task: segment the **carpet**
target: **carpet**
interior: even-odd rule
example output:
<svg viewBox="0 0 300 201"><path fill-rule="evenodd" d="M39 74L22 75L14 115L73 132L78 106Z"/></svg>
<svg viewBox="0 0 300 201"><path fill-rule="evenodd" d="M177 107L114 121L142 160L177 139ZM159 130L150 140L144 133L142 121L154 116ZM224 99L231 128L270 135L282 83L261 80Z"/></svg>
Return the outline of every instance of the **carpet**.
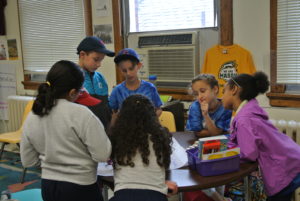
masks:
<svg viewBox="0 0 300 201"><path fill-rule="evenodd" d="M13 193L13 192L17 192L23 190L37 188L41 188L41 173L40 168L28 168L26 174L25 178L25 182L21 184L20 182L23 170L20 159L19 154L10 152L5 152L2 157L2 159L0 162L0 192L5 191L3 190L8 190Z"/></svg>

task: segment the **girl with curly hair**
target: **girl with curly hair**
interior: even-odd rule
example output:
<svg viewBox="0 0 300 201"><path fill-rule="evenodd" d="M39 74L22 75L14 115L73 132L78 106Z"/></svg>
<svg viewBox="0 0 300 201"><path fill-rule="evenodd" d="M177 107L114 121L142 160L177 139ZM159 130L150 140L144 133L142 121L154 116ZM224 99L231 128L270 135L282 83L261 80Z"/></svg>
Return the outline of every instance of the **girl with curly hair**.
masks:
<svg viewBox="0 0 300 201"><path fill-rule="evenodd" d="M166 175L166 170L168 170L170 164L171 146L171 136L167 130L160 125L158 118L155 112L155 108L149 99L145 96L136 94L128 97L123 103L115 123L111 129L110 135L113 147L112 158L114 165L115 194L111 201L138 201L142 200L146 201L150 200L163 201L167 201L167 197L168 187L174 195L177 191L177 187L176 183L169 181L165 181Z"/></svg>

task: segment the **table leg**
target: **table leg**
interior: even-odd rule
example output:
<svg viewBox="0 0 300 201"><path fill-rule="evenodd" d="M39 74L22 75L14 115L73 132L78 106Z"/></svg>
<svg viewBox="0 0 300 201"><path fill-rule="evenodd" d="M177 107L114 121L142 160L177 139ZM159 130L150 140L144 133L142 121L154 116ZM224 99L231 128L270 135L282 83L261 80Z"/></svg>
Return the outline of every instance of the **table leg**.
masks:
<svg viewBox="0 0 300 201"><path fill-rule="evenodd" d="M108 187L105 185L103 185L103 194L102 192L103 196L103 200L105 201L108 201Z"/></svg>
<svg viewBox="0 0 300 201"><path fill-rule="evenodd" d="M250 181L248 176L246 176L244 177L244 181L245 195L245 201L250 201Z"/></svg>
<svg viewBox="0 0 300 201"><path fill-rule="evenodd" d="M183 193L181 192L179 192L179 196L177 197L179 197L179 201L184 201L183 197Z"/></svg>

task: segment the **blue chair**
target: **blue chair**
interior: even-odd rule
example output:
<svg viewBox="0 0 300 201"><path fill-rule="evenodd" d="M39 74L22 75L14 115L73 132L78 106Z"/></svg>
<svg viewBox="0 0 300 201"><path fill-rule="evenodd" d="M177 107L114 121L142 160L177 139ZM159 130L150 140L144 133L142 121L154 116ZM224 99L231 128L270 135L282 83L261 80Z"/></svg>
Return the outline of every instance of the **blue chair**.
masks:
<svg viewBox="0 0 300 201"><path fill-rule="evenodd" d="M43 201L41 193L41 189L29 189L27 190L21 191L14 193L11 194L11 198L13 199L17 199L19 201Z"/></svg>

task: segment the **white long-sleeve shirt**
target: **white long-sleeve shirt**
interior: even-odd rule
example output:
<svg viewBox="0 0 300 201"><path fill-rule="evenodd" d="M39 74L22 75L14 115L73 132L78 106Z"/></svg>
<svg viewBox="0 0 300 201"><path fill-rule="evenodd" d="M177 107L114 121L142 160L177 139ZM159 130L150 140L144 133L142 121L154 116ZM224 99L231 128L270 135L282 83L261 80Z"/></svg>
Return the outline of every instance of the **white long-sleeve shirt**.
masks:
<svg viewBox="0 0 300 201"><path fill-rule="evenodd" d="M29 167L41 164L42 170L42 178L59 181L65 181L83 185L88 185L96 182L96 175L97 163L103 161L107 161L111 153L111 144L105 132L103 125L93 113L89 109L84 106L73 103L63 99L59 99L57 105L53 107L48 115L41 117L30 112L24 124L21 145L21 159L24 167Z"/></svg>

